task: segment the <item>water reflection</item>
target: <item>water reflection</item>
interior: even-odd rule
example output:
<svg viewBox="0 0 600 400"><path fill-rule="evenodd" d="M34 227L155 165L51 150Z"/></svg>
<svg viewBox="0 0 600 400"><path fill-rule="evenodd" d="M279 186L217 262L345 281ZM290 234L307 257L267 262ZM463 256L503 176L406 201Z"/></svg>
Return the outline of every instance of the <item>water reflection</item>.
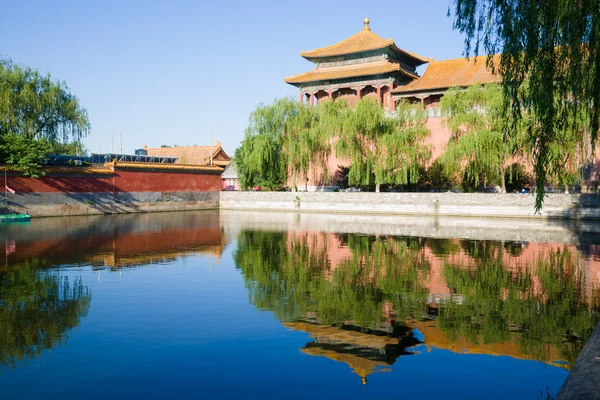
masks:
<svg viewBox="0 0 600 400"><path fill-rule="evenodd" d="M43 350L49 349L66 341L69 330L79 325L81 319L87 315L91 299L91 293L88 287L82 284L81 279L71 280L54 271L38 271L36 263L25 263L10 269L0 268L0 365L14 369L18 361L39 356Z"/></svg>
<svg viewBox="0 0 600 400"><path fill-rule="evenodd" d="M538 361L569 369L600 318L597 293L599 262L584 257L571 245L441 239L304 232L271 232L242 230L238 237L238 248L234 256L237 267L242 271L252 304L261 309L271 311L286 327L310 333L314 340L301 349L305 353L322 356L348 364L365 382L368 374L391 367L398 356L421 351L415 345L424 342L423 348L438 348L460 353L501 355Z"/></svg>
<svg viewBox="0 0 600 400"><path fill-rule="evenodd" d="M241 214L224 217L217 212L197 212L34 220L30 225L0 225L0 247L4 247L5 259L0 269L0 361L18 369L2 375L10 387L15 378L27 383L33 373L51 382L53 367L73 372L74 359L85 356L89 370L80 374L82 388L93 385L97 376L113 380L121 377L123 388L139 390L135 378L156 376L156 369L132 372L114 367L116 360L125 359L136 368L155 365L161 359L171 372L164 393L170 393L174 379L192 395L197 395L197 376L205 377L201 384L219 390L249 364L258 370L263 360L277 358L277 368L269 370L269 378L275 374L286 390L301 369L308 379L329 375L334 364L353 373L332 384L332 390L353 389L350 385L371 382L366 389L375 390L374 372L389 378L392 372L410 375L411 368L434 359L445 369L465 353L508 356L514 359L534 360L569 370L600 316L597 298L599 263L594 246L508 241L489 241L405 236L389 233L407 226L390 224L385 229L360 222L349 228L370 234L340 233L340 226L327 223L307 229L303 217L288 224L273 223L281 232L247 224ZM43 354L34 367L18 361L38 356L45 350L62 343L71 335L78 338L52 354ZM563 369L541 367L544 383L562 377ZM208 259L224 259L220 273L208 274ZM284 325L267 323L254 310L270 312ZM223 349L244 361L237 363L223 362ZM559 234L550 228L526 234L555 237ZM488 357L470 364L478 366L503 364ZM531 363L509 362L520 371L533 371ZM233 258L225 248L228 242L235 244ZM248 382L259 382L262 376L248 374ZM206 256L187 263L177 261L198 255ZM576 243L578 235L569 235L565 242ZM109 277L99 282L94 278L101 272ZM252 307L248 307L243 279ZM445 371L434 379L452 375ZM123 272L123 280L112 271ZM516 237L512 231L501 235Z"/></svg>
<svg viewBox="0 0 600 400"><path fill-rule="evenodd" d="M97 269L116 269L165 263L180 258L196 254L204 254L219 258L227 241L221 232L218 212L148 215L137 215L54 218L35 220L30 224L0 225L0 251L4 250L4 265L0 265L0 365L14 369L19 361L39 356L43 350L58 346L67 340L72 329L78 326L89 310L92 298L90 286L85 285L80 277L70 278L65 274L65 266L90 265Z"/></svg>
<svg viewBox="0 0 600 400"><path fill-rule="evenodd" d="M5 266L10 266L26 262L35 263L37 267L42 268L57 265L88 265L113 268L141 266L167 263L180 258L196 254L205 254L219 258L228 239L221 232L218 212L207 211L192 213L169 213L59 218L49 218L34 220L30 225L0 225L0 235L4 235L4 245L6 252Z"/></svg>

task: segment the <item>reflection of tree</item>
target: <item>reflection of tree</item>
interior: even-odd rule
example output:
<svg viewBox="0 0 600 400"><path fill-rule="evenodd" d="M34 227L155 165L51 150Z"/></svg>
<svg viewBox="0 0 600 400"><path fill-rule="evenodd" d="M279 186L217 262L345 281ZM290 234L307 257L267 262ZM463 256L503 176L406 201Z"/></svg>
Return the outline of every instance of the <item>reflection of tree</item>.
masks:
<svg viewBox="0 0 600 400"><path fill-rule="evenodd" d="M238 249L234 256L236 264L243 272L252 303L259 308L273 311L278 319L285 322L298 320L316 312L322 324L341 325L347 320L365 328L372 328L375 323L384 319L385 303L394 303L394 312L409 312L416 304L424 308L425 291L420 285L419 273L430 269L415 241L390 238L379 238L349 235L348 240L351 256L334 267L329 264L327 246L313 246L306 236L278 233L242 231L238 238ZM421 297L421 301L415 301L415 296Z"/></svg>
<svg viewBox="0 0 600 400"><path fill-rule="evenodd" d="M583 276L578 272L578 266L572 254L566 249L558 253L541 256L535 265L530 264L516 272L509 272L502 266L501 259L479 258L472 268L449 264L443 269L448 286L462 296L462 304L448 304L440 309L438 321L440 327L453 337L467 337L471 342L496 343L518 340L523 352L541 360L550 361L552 347L558 348L562 359L573 363L585 342L600 319L597 300L586 298Z"/></svg>
<svg viewBox="0 0 600 400"><path fill-rule="evenodd" d="M72 281L55 271L41 271L28 264L6 270L0 269L0 349L0 364L14 368L18 361L37 356L44 350L63 343L66 339L66 332L79 324L80 319L87 314L91 298L90 290L79 279Z"/></svg>
<svg viewBox="0 0 600 400"><path fill-rule="evenodd" d="M525 248L525 245L520 242L510 241L504 243L504 247L507 252L512 256L514 257L518 257L522 255Z"/></svg>
<svg viewBox="0 0 600 400"><path fill-rule="evenodd" d="M546 361L565 360L573 363L600 317L598 302L587 297L585 283L580 271L580 258L565 250L555 253L540 254L535 262L523 262L516 256L508 257L516 246L484 241L456 241L467 257L447 257L458 249L449 242L429 242L418 238L382 237L349 235L344 239L347 247L343 258L332 265L331 254L336 250L323 245L329 235L322 232L319 246L315 244L314 235L242 231L234 261L243 273L252 303L261 309L273 311L276 317L283 322L310 320L331 326L354 326L370 332L379 330L377 324L382 323L397 333L402 325L417 326L414 320L427 320L428 333L447 337L449 348L454 343L466 343L475 352L490 352L493 346L501 354ZM424 285L432 274L432 267L422 247L435 243L437 253L447 256L441 272L450 293L447 297L440 295L432 302Z"/></svg>
<svg viewBox="0 0 600 400"><path fill-rule="evenodd" d="M461 240L460 244L463 250L466 254L474 259L485 259L496 258L501 250L501 243L499 242L479 240Z"/></svg>
<svg viewBox="0 0 600 400"><path fill-rule="evenodd" d="M460 252L460 247L455 240L451 239L428 238L426 241L427 245L436 256L442 257L454 254Z"/></svg>

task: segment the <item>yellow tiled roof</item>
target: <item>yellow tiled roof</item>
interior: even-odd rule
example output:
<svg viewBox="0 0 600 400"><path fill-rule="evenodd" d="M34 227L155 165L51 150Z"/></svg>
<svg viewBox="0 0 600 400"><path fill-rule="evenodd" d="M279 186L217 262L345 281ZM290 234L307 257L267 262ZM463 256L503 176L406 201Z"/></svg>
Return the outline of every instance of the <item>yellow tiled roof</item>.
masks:
<svg viewBox="0 0 600 400"><path fill-rule="evenodd" d="M400 65L386 61L364 64L352 65L337 67L317 68L312 71L290 77L284 79L286 83L295 84L318 81L338 79L363 76L375 75L393 72L400 72L411 78L418 78L418 76L406 71L402 69Z"/></svg>
<svg viewBox="0 0 600 400"><path fill-rule="evenodd" d="M54 173L77 174L107 174L111 175L115 172L111 169L106 167L84 166L44 166L43 169L46 173ZM9 165L0 166L0 171L6 170L20 172Z"/></svg>
<svg viewBox="0 0 600 400"><path fill-rule="evenodd" d="M219 142L218 142L213 146L181 146L177 147L149 148L145 149L149 156L159 156L174 157L178 158L177 163L185 164L206 165L210 164L211 151L212 149L213 164L223 166L227 166L230 161L230 157L223 150Z"/></svg>
<svg viewBox="0 0 600 400"><path fill-rule="evenodd" d="M412 53L407 52L397 47L392 39L384 39L372 32L366 24L363 30L345 40L330 46L316 49L309 51L301 52L300 55L308 59L326 57L349 54L391 47L396 51L407 55L422 63L429 61L429 60Z"/></svg>
<svg viewBox="0 0 600 400"><path fill-rule="evenodd" d="M436 89L446 89L453 86L468 86L477 83L484 83L500 82L502 77L489 71L486 66L486 56L480 56L469 59L463 58L439 61L433 61L429 64L422 77L404 86L400 86L391 92L401 94Z"/></svg>

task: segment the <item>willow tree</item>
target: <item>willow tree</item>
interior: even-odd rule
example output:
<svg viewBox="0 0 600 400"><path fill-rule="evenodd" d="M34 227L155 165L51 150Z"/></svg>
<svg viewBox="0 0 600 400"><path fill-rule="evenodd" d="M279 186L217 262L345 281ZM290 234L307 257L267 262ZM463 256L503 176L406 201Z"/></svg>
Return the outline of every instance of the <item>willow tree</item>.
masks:
<svg viewBox="0 0 600 400"><path fill-rule="evenodd" d="M569 186L580 183L583 177L582 168L587 164L591 163L592 151L590 137L590 133L587 128L589 125L589 109L575 110L579 107L574 101L570 104L566 105L564 117L567 119L562 123L556 124L555 139L550 142L549 149L547 172L547 181L553 184L563 185L567 194ZM533 117L524 119L531 119L530 124L536 124L536 119L534 115Z"/></svg>
<svg viewBox="0 0 600 400"><path fill-rule="evenodd" d="M311 172L314 179L324 178L328 174L327 164L332 148L331 139L347 107L346 102L326 102L318 107L301 107L297 115L288 121L285 131L285 144L283 150L287 160L288 171L292 178L292 189L297 188L298 177L302 176L307 181Z"/></svg>
<svg viewBox="0 0 600 400"><path fill-rule="evenodd" d="M250 188L254 186L264 186L277 189L282 187L285 183L287 178L287 161L282 151L284 143L285 131L289 120L296 117L300 108L298 102L288 98L276 100L273 104L269 105L260 104L250 115L249 124L245 132L245 136L240 146L236 151L234 156L241 186L245 188Z"/></svg>
<svg viewBox="0 0 600 400"><path fill-rule="evenodd" d="M501 185L502 191L506 193L506 186L504 170L511 157L518 155L521 148L521 136L518 132L513 135L505 135L503 100L501 87L495 84L469 86L466 90L459 87L450 88L441 99L440 108L451 134L447 149L440 160L449 171L464 170L463 175L468 181L476 186L489 183Z"/></svg>
<svg viewBox="0 0 600 400"><path fill-rule="evenodd" d="M16 64L9 60L0 58L0 163L12 164L12 169L33 177L45 175L40 162L51 152L51 143L66 143L70 141L78 142L89 133L90 125L86 110L82 108L77 97L71 93L65 82L55 80L49 75L43 75L39 71Z"/></svg>
<svg viewBox="0 0 600 400"><path fill-rule="evenodd" d="M5 59L0 59L0 135L11 133L19 135L31 140L45 138L51 141L58 141L79 140L89 132L90 124L86 110L82 108L77 97L72 94L64 81L53 80L50 75L43 75L37 70L22 66Z"/></svg>
<svg viewBox="0 0 600 400"><path fill-rule="evenodd" d="M416 183L419 179L421 171L431 156L430 148L424 144L424 139L430 133L426 126L427 116L423 108L415 108L406 102L400 102L395 115L390 117L386 116L384 110L376 101L366 98L358 101L354 110L348 110L340 124L339 139L336 145L336 153L342 158L346 159L350 162L349 181L350 185L369 185L375 183L377 193L381 184L409 184Z"/></svg>
<svg viewBox="0 0 600 400"><path fill-rule="evenodd" d="M536 208L541 209L547 173L553 159L553 149L560 145L560 133L565 126L578 119L568 117L581 112L590 113L586 131L580 133L579 140L594 146L598 135L600 110L597 106L600 102L600 0L455 0L455 28L465 34L465 55L478 54L481 47L488 55L488 65L500 74L503 80L504 108L512 110L508 123L513 133L524 110L534 117L533 123L528 124L529 150L533 155L537 189ZM519 89L526 78L530 80L530 89L524 96ZM498 66L492 62L492 56L502 52Z"/></svg>

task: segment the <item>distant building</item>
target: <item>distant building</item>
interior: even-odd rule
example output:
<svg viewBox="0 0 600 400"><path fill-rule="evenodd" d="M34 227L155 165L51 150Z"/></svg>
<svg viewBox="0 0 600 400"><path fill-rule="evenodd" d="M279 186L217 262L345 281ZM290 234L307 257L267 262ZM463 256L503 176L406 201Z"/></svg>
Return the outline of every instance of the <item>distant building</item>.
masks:
<svg viewBox="0 0 600 400"><path fill-rule="evenodd" d="M239 184L237 171L235 162L230 162L225 169L221 175L222 179L222 191L238 191L242 189Z"/></svg>
<svg viewBox="0 0 600 400"><path fill-rule="evenodd" d="M200 165L204 166L211 165L211 155L212 157L212 164L217 166L224 167L228 166L231 161L231 159L225 152L221 146L221 142L217 141L214 146L182 146L172 147L150 148L143 147L147 152L148 156L174 157L177 158L176 164L181 164Z"/></svg>

